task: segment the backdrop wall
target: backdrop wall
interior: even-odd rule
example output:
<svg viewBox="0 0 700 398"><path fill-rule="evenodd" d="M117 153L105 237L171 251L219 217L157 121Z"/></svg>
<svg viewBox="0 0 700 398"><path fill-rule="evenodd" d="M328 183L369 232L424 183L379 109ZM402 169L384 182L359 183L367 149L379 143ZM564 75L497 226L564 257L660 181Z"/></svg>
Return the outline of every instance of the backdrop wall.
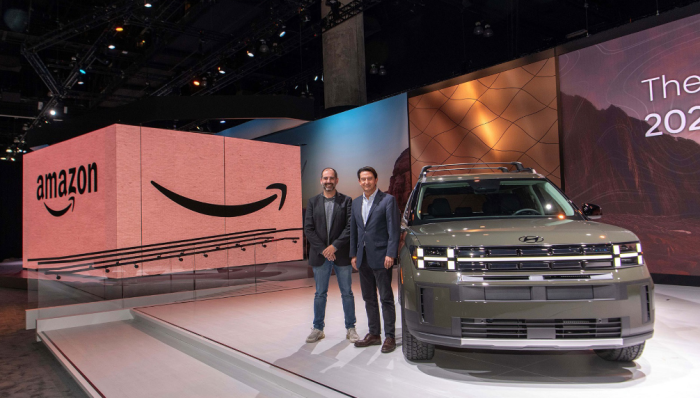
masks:
<svg viewBox="0 0 700 398"><path fill-rule="evenodd" d="M304 208L310 197L322 192L320 181L322 168L331 167L338 171L339 183L337 189L341 192L354 198L360 196L362 192L356 174L358 169L364 166L373 166L378 172L378 188L395 196L402 210L412 189L411 182L408 149L408 122L406 105L407 97L403 94L309 123L293 129L259 138L262 141L301 146L302 195Z"/></svg>
<svg viewBox="0 0 700 398"><path fill-rule="evenodd" d="M566 192L577 204L586 201L601 205L604 211L603 221L630 229L640 237L651 273L690 275L700 276L698 237L700 232L700 113L699 40L700 16L697 15L560 56L559 66L563 127L562 134Z"/></svg>

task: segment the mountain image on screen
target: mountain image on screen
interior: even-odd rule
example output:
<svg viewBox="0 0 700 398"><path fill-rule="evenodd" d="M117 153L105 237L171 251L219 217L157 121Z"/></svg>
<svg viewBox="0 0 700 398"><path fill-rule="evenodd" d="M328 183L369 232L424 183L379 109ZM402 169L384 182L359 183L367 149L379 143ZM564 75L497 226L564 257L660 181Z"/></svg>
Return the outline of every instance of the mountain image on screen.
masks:
<svg viewBox="0 0 700 398"><path fill-rule="evenodd" d="M697 142L668 134L651 137L644 137L651 125L644 121L633 118L614 105L604 109L597 109L587 99L562 93L561 100L565 123L564 148L566 193L578 204L588 202L600 205L604 210L604 222L621 226L632 230L640 236L651 272L662 273L700 275L700 250L694 242L700 234L700 146Z"/></svg>

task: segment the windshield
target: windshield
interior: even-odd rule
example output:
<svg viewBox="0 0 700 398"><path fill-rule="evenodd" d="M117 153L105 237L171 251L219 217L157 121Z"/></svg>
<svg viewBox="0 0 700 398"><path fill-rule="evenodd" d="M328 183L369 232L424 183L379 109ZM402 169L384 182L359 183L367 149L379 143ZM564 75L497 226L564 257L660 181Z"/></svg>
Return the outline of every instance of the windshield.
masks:
<svg viewBox="0 0 700 398"><path fill-rule="evenodd" d="M423 185L420 189L419 196L416 203L416 220L439 220L460 218L493 217L549 217L553 216L568 217L576 214L574 209L563 195L553 184L546 180L507 180L486 179L464 182L444 183Z"/></svg>

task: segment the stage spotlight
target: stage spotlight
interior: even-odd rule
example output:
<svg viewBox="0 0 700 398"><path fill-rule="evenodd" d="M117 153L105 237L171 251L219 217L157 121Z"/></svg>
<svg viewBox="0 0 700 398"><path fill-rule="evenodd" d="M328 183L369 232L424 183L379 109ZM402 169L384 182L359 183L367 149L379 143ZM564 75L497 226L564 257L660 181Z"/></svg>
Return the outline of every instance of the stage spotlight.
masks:
<svg viewBox="0 0 700 398"><path fill-rule="evenodd" d="M111 44L107 46L109 47L108 48L111 50L115 49L116 47L115 45Z"/></svg>
<svg viewBox="0 0 700 398"><path fill-rule="evenodd" d="M85 75L86 73L87 72L83 69L79 69L80 74L81 74Z"/></svg>
<svg viewBox="0 0 700 398"><path fill-rule="evenodd" d="M83 79L81 78L80 77L77 83L79 85L83 85L84 83Z"/></svg>
<svg viewBox="0 0 700 398"><path fill-rule="evenodd" d="M481 22L476 22L475 27L473 31L473 34L478 36L483 34L484 33L484 29L481 25Z"/></svg>
<svg viewBox="0 0 700 398"><path fill-rule="evenodd" d="M200 86L201 84L200 80L198 79L194 79L192 82L192 84L196 86Z"/></svg>
<svg viewBox="0 0 700 398"><path fill-rule="evenodd" d="M316 75L314 79L314 81L318 81L318 75Z"/></svg>
<svg viewBox="0 0 700 398"><path fill-rule="evenodd" d="M13 157L11 157L10 160L14 162L16 159Z"/></svg>
<svg viewBox="0 0 700 398"><path fill-rule="evenodd" d="M7 160L7 157L0 157L0 160L4 160L3 161Z"/></svg>
<svg viewBox="0 0 700 398"><path fill-rule="evenodd" d="M265 41L261 39L261 44L259 48L259 51L264 54L269 52L269 48Z"/></svg>
<svg viewBox="0 0 700 398"><path fill-rule="evenodd" d="M223 66L219 66L218 68L217 66L217 70L219 74L226 74L226 71L224 67Z"/></svg>
<svg viewBox="0 0 700 398"><path fill-rule="evenodd" d="M380 65L378 74L381 76L384 76L388 73L383 65Z"/></svg>
<svg viewBox="0 0 700 398"><path fill-rule="evenodd" d="M486 24L484 27L484 32L483 36L486 38L488 38L492 37L494 33L492 28L491 28L489 24Z"/></svg>
<svg viewBox="0 0 700 398"><path fill-rule="evenodd" d="M49 112L49 113L51 116L55 116L57 113L55 109L51 109Z"/></svg>
<svg viewBox="0 0 700 398"><path fill-rule="evenodd" d="M374 75L378 73L378 70L375 64L371 64L371 66L369 72L369 73Z"/></svg>
<svg viewBox="0 0 700 398"><path fill-rule="evenodd" d="M226 120L222 120L221 119L220 124L225 124L226 122Z"/></svg>
<svg viewBox="0 0 700 398"><path fill-rule="evenodd" d="M7 148L6 151L7 153L11 153L14 151L10 148Z"/></svg>
<svg viewBox="0 0 700 398"><path fill-rule="evenodd" d="M250 45L247 50L246 52L247 56L251 58L255 57L255 51L256 51L254 46L252 45Z"/></svg>
<svg viewBox="0 0 700 398"><path fill-rule="evenodd" d="M280 37L284 37L286 34L286 26L284 25L282 25L279 31L278 36Z"/></svg>
<svg viewBox="0 0 700 398"><path fill-rule="evenodd" d="M115 29L116 32L120 32L124 31L124 28L121 26L117 26Z"/></svg>
<svg viewBox="0 0 700 398"><path fill-rule="evenodd" d="M152 3L149 1L145 1L144 3L144 7L149 8L153 7L152 6Z"/></svg>

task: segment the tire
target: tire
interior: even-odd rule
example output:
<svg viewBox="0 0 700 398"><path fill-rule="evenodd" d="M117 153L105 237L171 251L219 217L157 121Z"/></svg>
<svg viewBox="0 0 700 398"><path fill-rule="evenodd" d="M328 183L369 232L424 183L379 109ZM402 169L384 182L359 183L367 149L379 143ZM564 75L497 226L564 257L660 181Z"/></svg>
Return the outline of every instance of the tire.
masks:
<svg viewBox="0 0 700 398"><path fill-rule="evenodd" d="M408 329L405 319L405 312L403 309L403 300L402 287L399 288L400 305L402 317L402 351L406 359L414 361L419 360L429 360L433 358L435 351L435 346L432 344L421 342L411 335Z"/></svg>
<svg viewBox="0 0 700 398"><path fill-rule="evenodd" d="M599 350L594 350L597 355L603 359L608 361L621 362L630 362L638 359L641 355L645 347L645 343L637 345L615 349Z"/></svg>

